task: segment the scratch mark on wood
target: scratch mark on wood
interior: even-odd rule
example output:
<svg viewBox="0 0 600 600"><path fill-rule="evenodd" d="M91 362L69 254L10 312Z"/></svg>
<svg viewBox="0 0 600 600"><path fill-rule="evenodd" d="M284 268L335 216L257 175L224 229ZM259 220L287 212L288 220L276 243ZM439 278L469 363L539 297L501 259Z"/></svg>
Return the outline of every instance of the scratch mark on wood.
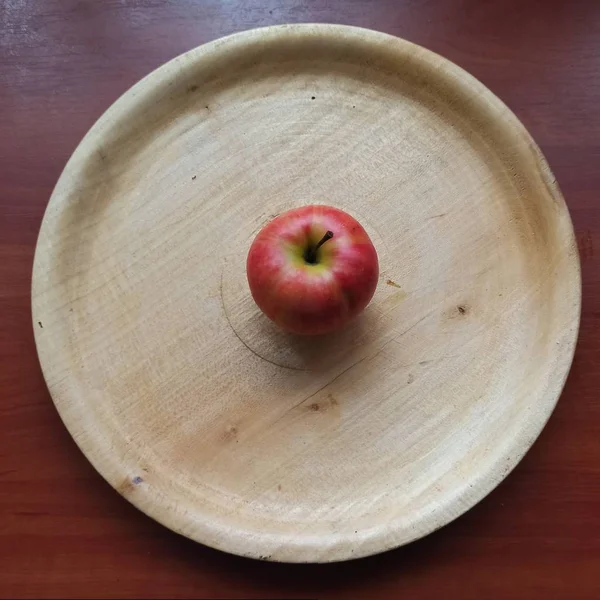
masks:
<svg viewBox="0 0 600 600"><path fill-rule="evenodd" d="M269 425L272 426L279 422L282 419L289 413L313 398L324 390L329 386L346 374L355 367L359 364L370 358L371 357L364 357L357 361L344 370L336 376L313 393L303 399L295 404L286 411L279 417L274 421Z"/></svg>
<svg viewBox="0 0 600 600"><path fill-rule="evenodd" d="M421 318L411 326L409 327L398 335L398 338L404 336L418 325L424 320L429 317L429 313Z"/></svg>

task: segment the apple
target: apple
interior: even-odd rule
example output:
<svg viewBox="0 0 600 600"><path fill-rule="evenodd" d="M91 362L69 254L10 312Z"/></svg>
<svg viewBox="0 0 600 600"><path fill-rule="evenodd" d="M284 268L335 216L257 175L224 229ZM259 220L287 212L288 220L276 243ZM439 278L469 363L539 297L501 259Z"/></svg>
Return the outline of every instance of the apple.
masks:
<svg viewBox="0 0 600 600"><path fill-rule="evenodd" d="M363 310L372 298L378 281L379 269L377 253L369 236L357 220L342 210L326 205L310 205L285 212L271 221L258 233L249 250L246 267L250 291L257 305L269 318L286 331L299 334L323 334L341 327Z"/></svg>

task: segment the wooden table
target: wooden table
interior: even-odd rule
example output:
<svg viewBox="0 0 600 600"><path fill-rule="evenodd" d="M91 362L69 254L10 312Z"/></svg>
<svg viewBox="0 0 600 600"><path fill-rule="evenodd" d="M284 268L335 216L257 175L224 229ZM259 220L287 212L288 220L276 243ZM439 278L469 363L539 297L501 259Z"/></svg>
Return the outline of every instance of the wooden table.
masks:
<svg viewBox="0 0 600 600"><path fill-rule="evenodd" d="M595 0L496 0L381 0L366 2L336 0L154 1L3 0L0 9L0 597L293 598L439 598L595 598L600 598L600 179L600 3ZM222 554L179 537L145 517L116 494L89 465L64 428L49 397L37 362L30 319L30 276L37 231L52 188L71 152L94 121L123 91L154 68L183 51L227 33L268 24L305 21L334 22L363 26L402 36L447 56L479 78L517 113L543 149L562 188L575 223L583 268L583 311L579 344L567 386L547 427L524 460L502 485L469 513L428 538L395 551L360 561L322 566L261 563Z"/></svg>

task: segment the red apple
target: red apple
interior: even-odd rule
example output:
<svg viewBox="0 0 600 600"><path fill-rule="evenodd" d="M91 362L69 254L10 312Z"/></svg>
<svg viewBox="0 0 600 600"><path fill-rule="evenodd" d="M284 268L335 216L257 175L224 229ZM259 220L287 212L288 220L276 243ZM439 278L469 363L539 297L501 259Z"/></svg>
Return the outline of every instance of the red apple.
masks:
<svg viewBox="0 0 600 600"><path fill-rule="evenodd" d="M261 310L284 330L301 334L322 334L341 327L365 308L373 296L379 276L378 256L368 234L353 217L341 210L329 206L310 205L283 213L267 224L257 235L250 248L247 259L247 276L252 296Z"/></svg>

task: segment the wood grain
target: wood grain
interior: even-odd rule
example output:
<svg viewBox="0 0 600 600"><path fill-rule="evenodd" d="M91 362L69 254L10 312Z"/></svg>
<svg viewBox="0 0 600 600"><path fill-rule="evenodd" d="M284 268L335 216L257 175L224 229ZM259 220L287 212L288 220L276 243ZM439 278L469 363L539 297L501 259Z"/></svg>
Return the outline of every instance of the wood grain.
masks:
<svg viewBox="0 0 600 600"><path fill-rule="evenodd" d="M72 2L4 3L0 16L2 28L0 80L0 126L0 300L3 316L0 328L0 376L3 390L0 447L0 561L0 594L5 597L247 597L395 597L402 592L427 599L445 593L452 597L597 598L600 545L599 486L598 320L600 296L600 265L596 258L600 232L600 216L597 209L600 69L599 8L596 2L449 2L421 2L228 4L185 2L78 3ZM445 55L481 79L515 111L545 152L571 209L582 254L584 300L580 342L567 387L543 435L505 483L467 515L428 538L397 551L355 563L322 567L274 565L225 556L176 536L141 515L103 483L71 441L52 406L37 365L30 324L29 285L34 245L42 214L55 181L72 150L102 111L125 89L156 66L187 49L232 31L273 22L336 21L371 27L408 38Z"/></svg>

